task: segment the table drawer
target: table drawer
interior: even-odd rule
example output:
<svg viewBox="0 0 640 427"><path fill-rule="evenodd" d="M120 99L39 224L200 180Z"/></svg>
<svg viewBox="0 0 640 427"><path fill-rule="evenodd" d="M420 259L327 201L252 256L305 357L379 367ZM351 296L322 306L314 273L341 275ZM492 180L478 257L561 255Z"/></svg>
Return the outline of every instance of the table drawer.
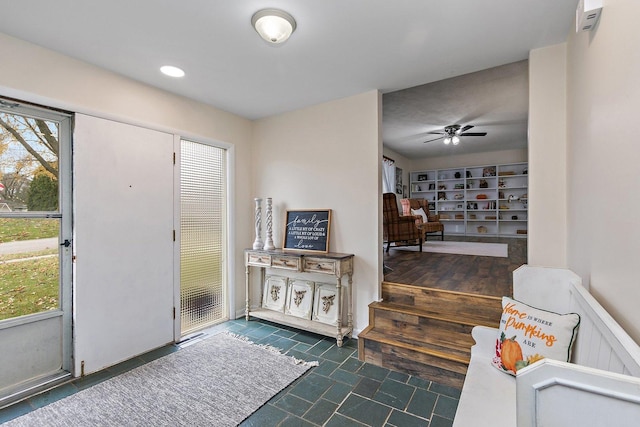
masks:
<svg viewBox="0 0 640 427"><path fill-rule="evenodd" d="M296 257L275 256L272 258L272 262L271 266L275 268L288 269L297 271L301 270L300 258Z"/></svg>
<svg viewBox="0 0 640 427"><path fill-rule="evenodd" d="M304 271L311 272L316 272L328 274L335 274L336 270L336 260L325 260L309 258L304 258Z"/></svg>
<svg viewBox="0 0 640 427"><path fill-rule="evenodd" d="M248 265L264 267L269 267L271 264L271 257L270 255L249 253L248 256L247 263Z"/></svg>

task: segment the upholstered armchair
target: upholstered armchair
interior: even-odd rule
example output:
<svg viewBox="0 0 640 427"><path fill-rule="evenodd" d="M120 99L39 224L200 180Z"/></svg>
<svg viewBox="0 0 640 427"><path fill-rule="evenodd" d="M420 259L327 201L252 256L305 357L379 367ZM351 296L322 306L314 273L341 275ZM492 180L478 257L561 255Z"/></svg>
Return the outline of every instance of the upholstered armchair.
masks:
<svg viewBox="0 0 640 427"><path fill-rule="evenodd" d="M422 199L401 199L401 203L403 211L403 215L412 215L411 209L416 210L422 208L427 216L428 221L425 223L421 216L415 216L418 218L416 222L418 226L424 233L425 242L429 233L441 233L441 240L443 240L444 234L444 226L440 221L439 215L430 213L428 200Z"/></svg>
<svg viewBox="0 0 640 427"><path fill-rule="evenodd" d="M419 245L421 252L422 250L423 234L416 224L416 217L411 215L407 216L400 216L395 194L393 193L385 193L383 196L383 224L384 238L387 243L386 253L388 252L391 243L395 243L395 246L404 245Z"/></svg>

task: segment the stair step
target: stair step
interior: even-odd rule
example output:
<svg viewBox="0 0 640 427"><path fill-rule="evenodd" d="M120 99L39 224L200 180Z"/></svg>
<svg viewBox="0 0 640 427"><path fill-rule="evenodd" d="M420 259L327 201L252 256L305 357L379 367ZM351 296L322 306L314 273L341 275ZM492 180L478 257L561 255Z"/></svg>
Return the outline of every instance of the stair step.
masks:
<svg viewBox="0 0 640 427"><path fill-rule="evenodd" d="M448 362L453 362L456 366L459 364L468 365L470 358L470 347L466 349L463 347L461 348L448 342L444 342L439 344L426 342L417 341L403 336L391 337L386 333L378 331L374 328L367 332L359 334L359 339L363 334L366 341L374 341L380 343L402 348L447 361L444 365L448 365ZM463 370L466 372L466 368Z"/></svg>
<svg viewBox="0 0 640 427"><path fill-rule="evenodd" d="M497 327L502 313L501 298L446 290L383 282L382 287L383 301L370 303L369 308L369 326L359 334L359 356L361 360L454 387L461 388L470 358L470 350L474 343L471 333L472 328L477 325Z"/></svg>
<svg viewBox="0 0 640 427"><path fill-rule="evenodd" d="M380 366L396 370L444 385L461 389L469 360L468 356L461 356L457 357L441 351L441 349L428 348L424 346L402 342L397 340L389 340L374 331L364 331L359 336L359 352L361 360Z"/></svg>
<svg viewBox="0 0 640 427"><path fill-rule="evenodd" d="M479 325L493 327L498 327L501 311L496 310L489 316L471 312L471 310L453 312L446 310L424 308L393 303L389 303L385 301L371 303L369 307L375 311L375 316L384 315L385 312L397 313L399 315L398 320L403 316L407 318L420 318L437 320L454 325L467 326L475 326ZM464 330L470 332L469 327Z"/></svg>
<svg viewBox="0 0 640 427"><path fill-rule="evenodd" d="M398 306L386 305L382 303L374 303L369 306L374 312L373 331L398 339L407 339L421 343L430 344L467 351L474 343L470 332L475 325L462 322L452 321L445 318L429 317L412 312L393 310Z"/></svg>
<svg viewBox="0 0 640 427"><path fill-rule="evenodd" d="M382 286L382 297L384 302L407 307L415 307L426 312L439 313L447 317L455 317L472 319L472 322L480 321L489 326L497 326L502 310L500 297L479 295L453 291L384 282Z"/></svg>

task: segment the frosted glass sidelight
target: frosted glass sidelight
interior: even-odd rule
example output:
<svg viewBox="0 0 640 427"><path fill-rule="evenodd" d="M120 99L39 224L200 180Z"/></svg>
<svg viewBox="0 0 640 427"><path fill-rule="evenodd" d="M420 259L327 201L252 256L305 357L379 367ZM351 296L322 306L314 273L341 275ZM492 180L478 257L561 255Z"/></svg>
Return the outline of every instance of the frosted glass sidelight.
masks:
<svg viewBox="0 0 640 427"><path fill-rule="evenodd" d="M180 252L181 272L181 334L184 335L195 330L227 319L226 302L227 298L225 266L226 218L226 167L225 163L226 153L224 149L189 141L181 140L181 189L180 193L181 209L181 248Z"/></svg>

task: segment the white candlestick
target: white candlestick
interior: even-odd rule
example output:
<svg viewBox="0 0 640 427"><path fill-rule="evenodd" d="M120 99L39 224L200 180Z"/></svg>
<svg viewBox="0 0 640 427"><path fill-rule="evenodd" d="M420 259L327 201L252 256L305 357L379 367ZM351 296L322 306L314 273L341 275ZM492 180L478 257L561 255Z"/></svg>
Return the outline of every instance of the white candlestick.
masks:
<svg viewBox="0 0 640 427"><path fill-rule="evenodd" d="M263 243L261 235L261 224L262 220L261 207L262 198L255 198L255 231L256 235L255 240L253 244L253 250L263 249Z"/></svg>
<svg viewBox="0 0 640 427"><path fill-rule="evenodd" d="M264 250L274 250L275 248L272 236L272 199L267 197L266 202L266 240L264 246Z"/></svg>

